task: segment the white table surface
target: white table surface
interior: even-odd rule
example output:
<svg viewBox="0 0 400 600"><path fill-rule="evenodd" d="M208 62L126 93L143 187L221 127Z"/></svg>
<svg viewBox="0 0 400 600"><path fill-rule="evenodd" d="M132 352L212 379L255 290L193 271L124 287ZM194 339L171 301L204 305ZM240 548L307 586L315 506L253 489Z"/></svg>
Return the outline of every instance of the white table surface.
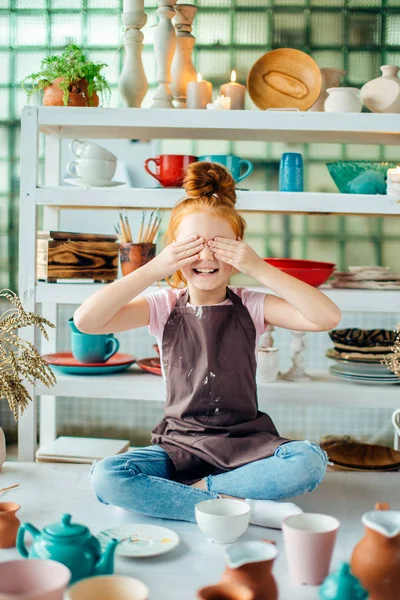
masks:
<svg viewBox="0 0 400 600"><path fill-rule="evenodd" d="M115 569L116 573L132 576L140 579L150 587L150 600L195 600L197 588L219 581L225 564L223 547L208 542L195 524L178 521L161 520L138 515L99 503L92 492L88 478L89 465L42 463L27 463L7 462L0 474L0 487L20 483L19 487L2 495L0 501L14 501L22 505L18 515L21 520L30 522L39 528L45 525L59 520L62 514L66 512L73 514L73 520L87 525L94 535L105 528L126 523L149 523L163 525L177 532L181 540L179 546L167 554L157 557L129 559L116 556ZM400 478L398 473L331 472L318 489L295 500L305 511L331 514L342 521L332 563L332 571L341 560L349 560L353 547L361 538L363 534L360 518L363 513L372 509L377 501L387 501L400 508L399 493ZM289 581L281 531L251 526L241 539L271 539L277 543L279 554L273 570L278 583L280 600L318 600L318 587L294 586ZM16 549L0 550L0 562L19 558Z"/></svg>

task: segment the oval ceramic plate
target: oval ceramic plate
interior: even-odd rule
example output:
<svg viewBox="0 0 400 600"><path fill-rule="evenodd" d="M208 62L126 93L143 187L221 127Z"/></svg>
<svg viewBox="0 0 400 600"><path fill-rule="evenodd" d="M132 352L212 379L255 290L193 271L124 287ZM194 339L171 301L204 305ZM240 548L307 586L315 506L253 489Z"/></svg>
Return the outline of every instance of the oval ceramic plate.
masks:
<svg viewBox="0 0 400 600"><path fill-rule="evenodd" d="M57 372L68 374L85 375L94 375L109 374L127 369L137 360L133 355L118 353L114 354L107 362L103 363L83 364L76 360L73 356L71 352L60 352L58 353L43 355L44 360Z"/></svg>
<svg viewBox="0 0 400 600"><path fill-rule="evenodd" d="M143 370L150 373L161 376L162 375L162 371L159 357L156 357L152 358L148 358L137 360L137 365Z"/></svg>
<svg viewBox="0 0 400 600"><path fill-rule="evenodd" d="M247 87L251 98L257 107L263 110L270 109L296 109L304 111L308 110L319 97L321 89L321 72L316 62L307 54L299 50L288 48L282 48L268 52L259 58L252 67L248 77Z"/></svg>
<svg viewBox="0 0 400 600"><path fill-rule="evenodd" d="M163 554L175 548L179 543L179 536L173 531L164 527L153 525L129 524L103 530L96 536L100 543L103 551L111 539L116 539L120 542L116 550L116 554L128 557L148 557Z"/></svg>
<svg viewBox="0 0 400 600"><path fill-rule="evenodd" d="M380 364L381 360L387 357L388 358L393 355L391 353L387 354L383 354L375 353L364 354L356 352L348 352L335 350L334 348L329 348L326 353L326 356L337 361L345 361L353 363L365 363Z"/></svg>
<svg viewBox="0 0 400 600"><path fill-rule="evenodd" d="M344 468L360 470L381 470L398 469L400 466L400 452L385 446L368 444L360 442L349 443L345 442L327 442L321 443L321 447L327 452L330 461L339 466Z"/></svg>

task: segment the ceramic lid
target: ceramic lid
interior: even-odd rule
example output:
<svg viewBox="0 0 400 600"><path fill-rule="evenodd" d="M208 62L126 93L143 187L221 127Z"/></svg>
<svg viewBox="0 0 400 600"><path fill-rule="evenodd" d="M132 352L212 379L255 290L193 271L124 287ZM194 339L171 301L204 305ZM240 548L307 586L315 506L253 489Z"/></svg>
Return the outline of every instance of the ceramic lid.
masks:
<svg viewBox="0 0 400 600"><path fill-rule="evenodd" d="M64 514L61 518L61 523L57 523L51 524L45 527L43 531L46 534L53 537L64 538L74 538L83 536L88 533L89 529L85 526L80 524L71 524L71 520L72 516L69 514Z"/></svg>

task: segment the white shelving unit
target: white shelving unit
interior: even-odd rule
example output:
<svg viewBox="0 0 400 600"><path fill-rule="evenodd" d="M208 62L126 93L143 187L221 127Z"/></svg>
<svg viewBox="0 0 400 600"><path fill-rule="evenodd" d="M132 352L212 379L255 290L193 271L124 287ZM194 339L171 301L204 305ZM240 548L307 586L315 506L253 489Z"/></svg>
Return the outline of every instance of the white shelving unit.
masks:
<svg viewBox="0 0 400 600"><path fill-rule="evenodd" d="M44 206L44 229L58 230L60 210L76 209L155 208L170 209L182 194L180 189L85 189L60 186L60 145L63 138L97 139L122 138L143 140L154 139L208 139L263 141L376 144L400 145L400 115L315 113L311 112L213 111L141 109L25 107L22 114L19 291L26 310L34 311L40 303L44 315L56 323L58 304L80 304L102 284L65 282L57 284L36 283L37 206ZM164 382L160 379L132 368L118 375L92 377L60 376L52 391L39 384L28 389L34 399L19 422L19 459L34 461L36 449L36 399L41 398L40 444L56 440L56 395L83 397L117 397L123 399L158 401L164 400ZM400 205L390 196L243 191L238 193L238 208L245 212L389 216L400 216ZM364 386L339 381L325 374L315 374L313 381L306 383L279 382L259 386L260 405L276 403L321 405L332 404L344 406L398 408L398 386ZM324 292L338 304L343 311L399 313L400 291L347 290L323 288ZM45 186L38 187L39 133L46 134L45 155ZM56 352L56 333L52 330L50 341L42 343L41 352ZM26 338L34 343L34 330L26 332Z"/></svg>

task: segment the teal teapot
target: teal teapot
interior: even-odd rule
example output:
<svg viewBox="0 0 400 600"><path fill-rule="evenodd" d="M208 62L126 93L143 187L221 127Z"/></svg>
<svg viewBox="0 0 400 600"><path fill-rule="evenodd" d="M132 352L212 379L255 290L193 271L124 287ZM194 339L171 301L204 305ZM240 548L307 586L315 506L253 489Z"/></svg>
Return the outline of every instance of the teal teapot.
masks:
<svg viewBox="0 0 400 600"><path fill-rule="evenodd" d="M18 552L25 558L34 558L49 559L57 561L68 567L72 574L71 583L92 576L113 574L114 568L114 554L118 541L113 539L109 542L102 555L100 544L97 538L92 535L87 527L81 524L71 523L71 515L63 514L60 522L45 526L42 532L29 523L22 524L18 532L16 544ZM28 552L24 540L25 532L29 532L33 537L33 542Z"/></svg>

